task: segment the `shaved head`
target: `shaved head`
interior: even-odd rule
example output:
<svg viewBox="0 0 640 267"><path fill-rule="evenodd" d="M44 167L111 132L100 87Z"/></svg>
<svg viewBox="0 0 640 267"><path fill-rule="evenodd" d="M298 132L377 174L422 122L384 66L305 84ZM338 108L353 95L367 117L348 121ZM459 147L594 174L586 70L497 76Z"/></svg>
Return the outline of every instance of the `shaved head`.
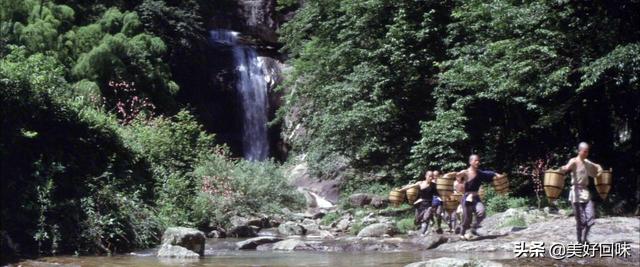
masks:
<svg viewBox="0 0 640 267"><path fill-rule="evenodd" d="M578 146L578 151L584 150L585 149L589 149L589 144L585 142L580 142Z"/></svg>
<svg viewBox="0 0 640 267"><path fill-rule="evenodd" d="M588 143L584 142L580 142L578 146L578 155L583 159L587 158L589 154L590 147Z"/></svg>
<svg viewBox="0 0 640 267"><path fill-rule="evenodd" d="M473 154L469 156L469 165L474 168L478 168L480 163L480 158L477 154Z"/></svg>

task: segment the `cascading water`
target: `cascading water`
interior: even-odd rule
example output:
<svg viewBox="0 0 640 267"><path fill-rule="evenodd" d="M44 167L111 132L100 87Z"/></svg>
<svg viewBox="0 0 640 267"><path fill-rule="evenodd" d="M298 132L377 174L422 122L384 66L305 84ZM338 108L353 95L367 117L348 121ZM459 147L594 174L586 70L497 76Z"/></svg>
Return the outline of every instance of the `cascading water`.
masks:
<svg viewBox="0 0 640 267"><path fill-rule="evenodd" d="M267 84L265 80L265 72L262 59L257 56L256 50L252 47L238 43L238 33L230 30L212 30L210 33L210 41L215 45L222 45L230 47L233 54L234 61L237 80L236 87L240 96L243 109L243 136L242 140L245 159L253 161L260 161L268 158L269 147L267 136Z"/></svg>

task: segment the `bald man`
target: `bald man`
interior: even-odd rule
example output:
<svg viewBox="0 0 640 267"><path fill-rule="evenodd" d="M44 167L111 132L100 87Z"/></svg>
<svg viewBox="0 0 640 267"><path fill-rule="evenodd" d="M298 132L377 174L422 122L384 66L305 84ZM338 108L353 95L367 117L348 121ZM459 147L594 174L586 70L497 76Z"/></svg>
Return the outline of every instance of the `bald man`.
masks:
<svg viewBox="0 0 640 267"><path fill-rule="evenodd" d="M576 221L577 242L582 243L589 243L587 238L591 227L595 222L595 208L588 189L589 181L589 177L597 177L602 171L602 167L598 164L594 163L587 159L589 152L589 145L582 141L578 146L578 155L570 160L566 165L560 168L561 173L571 172L571 187L569 195L569 200L572 204Z"/></svg>
<svg viewBox="0 0 640 267"><path fill-rule="evenodd" d="M460 238L464 240L471 240L478 235L476 231L485 216L485 207L478 194L479 189L482 183L491 183L496 173L493 171L479 170L480 158L478 155L474 154L469 157L469 167L465 170L461 171L456 174L456 180L458 183L455 189L460 192L464 192L461 202L462 210L463 208L462 225L460 233ZM476 215L476 221L471 230L470 234L466 232L470 227L474 212Z"/></svg>

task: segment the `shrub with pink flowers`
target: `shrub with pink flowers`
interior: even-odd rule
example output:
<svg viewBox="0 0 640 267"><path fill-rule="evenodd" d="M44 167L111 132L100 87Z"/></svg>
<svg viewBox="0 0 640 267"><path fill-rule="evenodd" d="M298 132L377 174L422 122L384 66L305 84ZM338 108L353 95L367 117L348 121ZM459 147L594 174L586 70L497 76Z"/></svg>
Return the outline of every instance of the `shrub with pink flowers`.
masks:
<svg viewBox="0 0 640 267"><path fill-rule="evenodd" d="M103 97L103 100L107 106L112 106L112 109L117 115L121 124L127 125L140 115L144 115L148 118L152 117L156 108L149 98L142 96L140 92L136 89L134 82L120 81L121 82L109 81L108 85L110 98L108 99Z"/></svg>
<svg viewBox="0 0 640 267"><path fill-rule="evenodd" d="M519 166L516 173L525 177L533 184L533 190L535 194L537 201L538 208L541 208L542 202L544 195L544 187L543 180L544 174L546 170L551 169L552 165L551 165L554 160L555 155L551 154L547 154L544 158L541 158L530 161L527 163Z"/></svg>

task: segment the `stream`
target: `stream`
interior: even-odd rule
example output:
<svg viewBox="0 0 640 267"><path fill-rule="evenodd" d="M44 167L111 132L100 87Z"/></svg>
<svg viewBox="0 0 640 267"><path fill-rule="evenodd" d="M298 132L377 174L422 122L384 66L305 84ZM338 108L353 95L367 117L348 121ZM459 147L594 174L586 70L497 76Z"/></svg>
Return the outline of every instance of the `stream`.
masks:
<svg viewBox="0 0 640 267"><path fill-rule="evenodd" d="M272 251L236 250L235 243L244 239L227 238L223 239L207 239L205 255L202 259L177 259L159 258L155 256L157 249L149 249L126 254L122 254L111 256L61 256L45 257L34 260L26 260L19 264L23 266L123 266L253 266L329 266L333 267L352 266L404 266L410 263L441 257L449 257L503 260L510 260L513 255L502 253L488 253L460 254L432 251L403 251L381 252L329 252L307 251Z"/></svg>

